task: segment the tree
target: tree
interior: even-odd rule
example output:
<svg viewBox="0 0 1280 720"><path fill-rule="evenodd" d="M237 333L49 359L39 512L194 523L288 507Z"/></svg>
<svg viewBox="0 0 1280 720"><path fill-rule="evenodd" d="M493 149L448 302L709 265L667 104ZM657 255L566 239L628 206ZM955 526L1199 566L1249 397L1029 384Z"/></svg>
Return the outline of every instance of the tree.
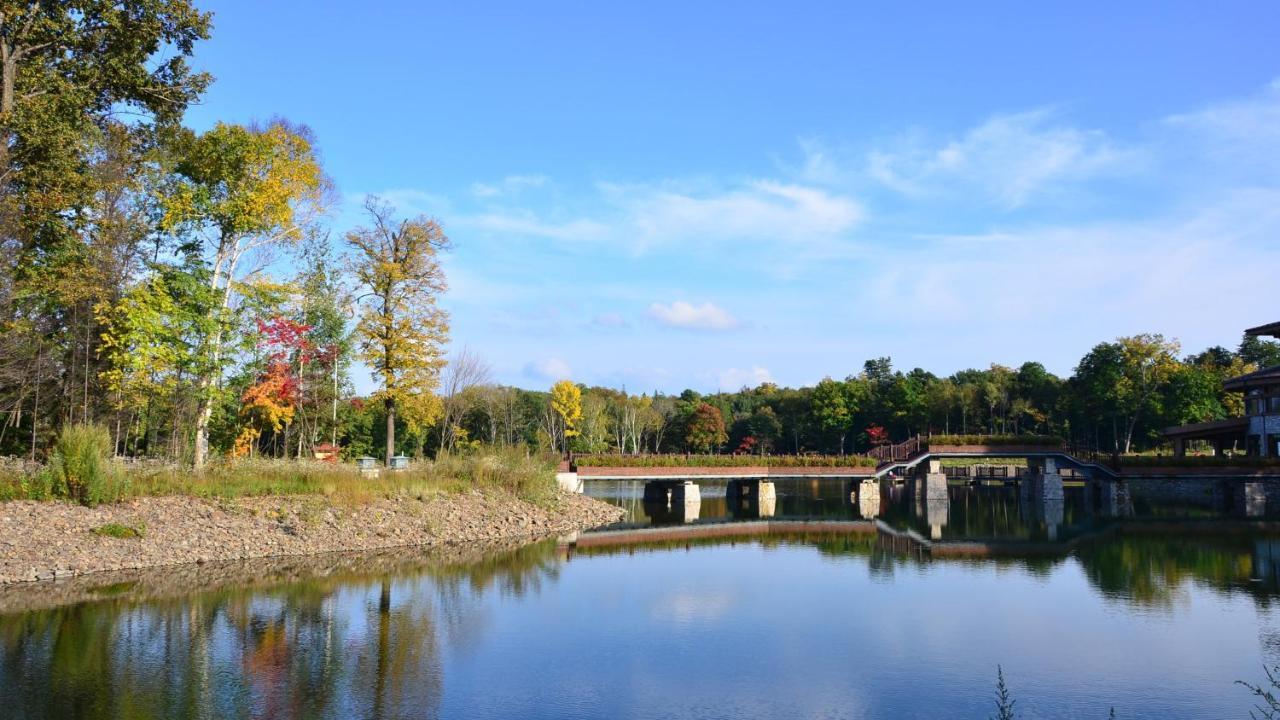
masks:
<svg viewBox="0 0 1280 720"><path fill-rule="evenodd" d="M750 430L751 436L755 438L755 445L763 455L772 451L776 441L782 430L781 424L772 408L766 405L758 408L749 418L747 423Z"/></svg>
<svg viewBox="0 0 1280 720"><path fill-rule="evenodd" d="M582 418L582 393L580 388L570 380L560 380L552 386L549 399L549 405L553 422L552 442L554 446L558 441L558 450L567 451L569 440L579 434L579 423Z"/></svg>
<svg viewBox="0 0 1280 720"><path fill-rule="evenodd" d="M440 430L440 449L444 451L453 449L460 423L467 410L472 389L489 381L491 371L489 367L481 358L464 347L456 355L446 368L441 389L442 416Z"/></svg>
<svg viewBox="0 0 1280 720"><path fill-rule="evenodd" d="M1243 336L1238 352L1240 358L1245 362L1264 368L1280 365L1280 342L1267 340L1254 336Z"/></svg>
<svg viewBox="0 0 1280 720"><path fill-rule="evenodd" d="M23 2L8 0L0 4L0 201L4 202L3 215L26 227L27 267L43 264L44 254L68 236L77 219L65 212L79 205L90 190L84 138L117 114L133 113L162 127L172 127L211 81L207 74L191 72L186 62L196 42L209 36L210 14L198 12L188 0L137 0L123 4L114 0L82 0Z"/></svg>
<svg viewBox="0 0 1280 720"><path fill-rule="evenodd" d="M224 341L231 318L227 318L237 287L258 271L257 267L244 274L240 263L257 250L302 240L324 207L330 185L321 170L309 131L278 120L264 127L247 127L220 123L205 134L185 140L175 180L167 194L161 228L186 234L193 239L186 246L187 252L202 252L208 268L208 286L221 297L217 323L200 349L209 362L198 383L194 462L197 469L202 468L208 455L208 429L214 402L214 393L225 359Z"/></svg>
<svg viewBox="0 0 1280 720"><path fill-rule="evenodd" d="M721 447L728 441L724 420L720 409L706 402L702 402L696 407L690 420L686 436L686 442L695 452L708 453Z"/></svg>
<svg viewBox="0 0 1280 720"><path fill-rule="evenodd" d="M372 196L364 202L371 224L348 233L347 242L356 252L353 268L358 283L366 292L359 298L361 309L356 328L360 358L369 365L380 387L376 395L386 409L386 463L395 455L395 424L398 412L404 412L410 422L429 422L440 413L433 392L439 384L439 374L444 365L443 348L448 338L448 316L436 303L448 286L437 255L449 246L449 240L436 220L424 217L409 220L396 220L390 207Z"/></svg>
<svg viewBox="0 0 1280 720"><path fill-rule="evenodd" d="M1124 453L1130 452L1136 428L1144 417L1158 417L1161 413L1161 391L1180 366L1176 357L1180 348L1176 341L1167 341L1158 333L1119 338L1116 342L1099 344L1082 359L1076 370L1077 386L1081 403L1096 420L1107 419L1112 424L1113 448Z"/></svg>
<svg viewBox="0 0 1280 720"><path fill-rule="evenodd" d="M811 397L812 411L820 426L824 431L835 434L838 438L839 454L843 456L845 452L845 440L848 433L855 409L849 407L850 394L844 384L827 377L820 381L814 389Z"/></svg>

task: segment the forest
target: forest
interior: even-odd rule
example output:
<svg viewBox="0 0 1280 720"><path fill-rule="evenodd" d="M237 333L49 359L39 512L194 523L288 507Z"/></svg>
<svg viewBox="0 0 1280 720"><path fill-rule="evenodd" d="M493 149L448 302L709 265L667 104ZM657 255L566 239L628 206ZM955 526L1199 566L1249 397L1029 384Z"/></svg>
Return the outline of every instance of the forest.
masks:
<svg viewBox="0 0 1280 720"><path fill-rule="evenodd" d="M303 123L279 117L252 124L219 123L200 133L183 125L185 112L214 80L188 63L197 45L211 36L211 17L185 0L151 0L127 4L87 1L14 5L0 23L0 455L42 460L63 428L87 424L107 429L115 456L165 459L201 467L212 458L404 455L420 457L496 444L555 452L848 454L919 433L1048 434L1101 449L1134 452L1158 447L1162 427L1241 414L1241 399L1221 391L1222 379L1280 362L1280 344L1245 337L1239 346L1185 354L1177 342L1152 333L1102 342L1084 354L1070 377L1056 377L1038 363L964 370L942 377L920 368L901 371L886 357L848 364L811 388L768 385L712 394L640 394L561 381L545 392L495 384L485 360L462 348L451 351L449 319L440 303L448 288L439 258L451 247L441 220L403 216L375 197L366 198L360 227L337 227L332 216L339 196L323 165L318 139ZM354 374L368 372L377 387L371 394L355 394Z"/></svg>

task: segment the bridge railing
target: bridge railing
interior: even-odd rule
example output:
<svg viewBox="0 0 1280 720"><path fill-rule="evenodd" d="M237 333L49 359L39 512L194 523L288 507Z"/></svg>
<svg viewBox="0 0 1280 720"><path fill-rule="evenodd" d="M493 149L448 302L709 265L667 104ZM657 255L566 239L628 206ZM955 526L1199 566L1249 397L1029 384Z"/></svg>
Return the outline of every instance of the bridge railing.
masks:
<svg viewBox="0 0 1280 720"><path fill-rule="evenodd" d="M879 464L906 461L927 447L927 441L917 435L901 443L878 446L868 451L867 455L877 460Z"/></svg>

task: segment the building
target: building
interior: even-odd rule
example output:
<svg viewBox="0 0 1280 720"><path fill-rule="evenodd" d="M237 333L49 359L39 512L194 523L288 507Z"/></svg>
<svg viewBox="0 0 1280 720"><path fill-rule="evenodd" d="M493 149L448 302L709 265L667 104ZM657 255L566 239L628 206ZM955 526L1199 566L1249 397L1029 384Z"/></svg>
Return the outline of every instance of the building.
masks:
<svg viewBox="0 0 1280 720"><path fill-rule="evenodd" d="M1224 390L1243 393L1244 397L1244 417L1167 428L1163 433L1173 444L1175 456L1184 456L1187 442L1193 440L1209 440L1218 455L1227 447L1242 447L1250 456L1280 457L1280 364L1253 372L1225 381ZM1246 330L1247 336L1280 338L1280 322L1275 322Z"/></svg>

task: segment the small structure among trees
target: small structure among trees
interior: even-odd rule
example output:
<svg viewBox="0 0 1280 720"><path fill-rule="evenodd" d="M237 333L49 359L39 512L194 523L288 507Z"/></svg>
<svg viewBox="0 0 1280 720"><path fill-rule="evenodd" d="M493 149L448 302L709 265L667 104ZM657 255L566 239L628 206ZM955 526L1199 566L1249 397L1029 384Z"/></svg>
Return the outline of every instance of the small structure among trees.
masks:
<svg viewBox="0 0 1280 720"><path fill-rule="evenodd" d="M1175 456L1183 456L1190 441L1206 441L1212 444L1215 454L1221 454L1226 447L1243 447L1247 456L1280 457L1280 363L1238 375L1223 382L1222 388L1224 392L1239 393L1243 396L1240 416L1214 421L1188 424L1167 428L1162 434L1172 442ZM1267 337L1280 338L1280 321L1245 330L1246 342Z"/></svg>

